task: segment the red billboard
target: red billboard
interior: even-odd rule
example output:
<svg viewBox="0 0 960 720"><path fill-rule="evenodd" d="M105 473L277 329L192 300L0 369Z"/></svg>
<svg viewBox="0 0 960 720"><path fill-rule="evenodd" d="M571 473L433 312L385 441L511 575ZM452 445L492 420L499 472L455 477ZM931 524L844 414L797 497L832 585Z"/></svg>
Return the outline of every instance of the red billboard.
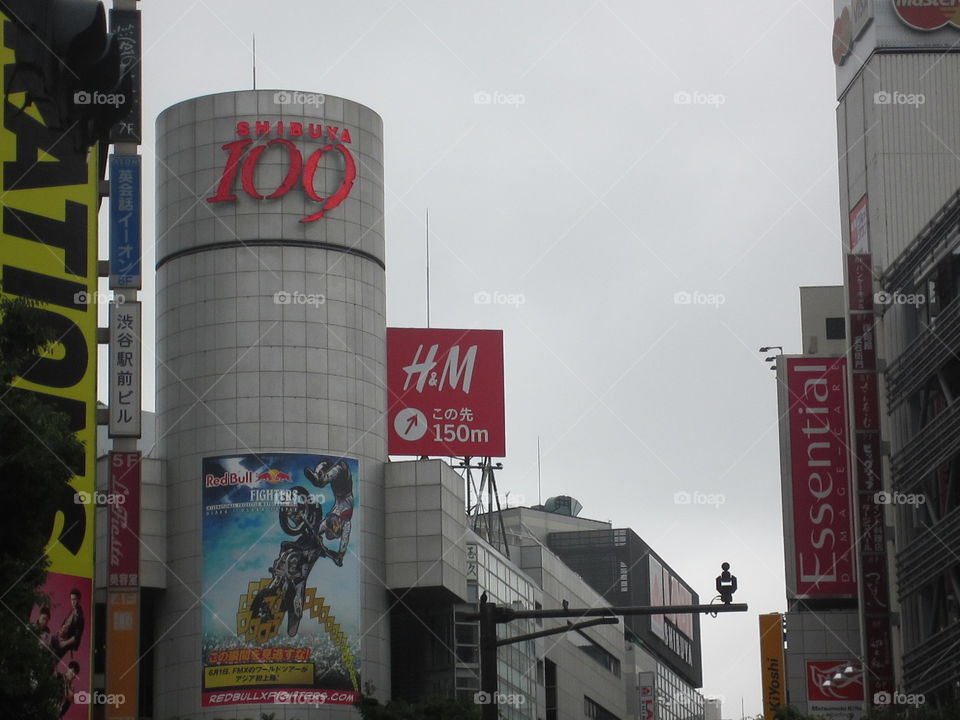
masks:
<svg viewBox="0 0 960 720"><path fill-rule="evenodd" d="M505 457L503 335L500 330L476 330L387 328L388 432L388 453L400 455Z"/></svg>
<svg viewBox="0 0 960 720"><path fill-rule="evenodd" d="M862 703L864 699L864 677L862 668L858 665L854 666L848 661L827 660L829 661L806 661L807 692L808 702L841 703ZM822 711L834 708L820 707ZM859 712L863 708L858 706L855 711ZM851 667L853 672L847 672ZM829 685L825 684L829 680Z"/></svg>
<svg viewBox="0 0 960 720"><path fill-rule="evenodd" d="M796 593L800 598L857 597L851 505L851 479L847 430L845 358L788 358L787 363L787 386L789 394L789 428L796 573Z"/></svg>

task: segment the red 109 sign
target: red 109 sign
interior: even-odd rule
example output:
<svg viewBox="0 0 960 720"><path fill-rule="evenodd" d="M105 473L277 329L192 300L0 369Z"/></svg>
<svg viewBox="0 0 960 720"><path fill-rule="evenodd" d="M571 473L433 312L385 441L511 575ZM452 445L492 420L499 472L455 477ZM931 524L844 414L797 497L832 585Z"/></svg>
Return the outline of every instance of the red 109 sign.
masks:
<svg viewBox="0 0 960 720"><path fill-rule="evenodd" d="M228 202L237 200L234 190L238 173L240 174L242 191L255 200L275 199L285 196L299 182L308 198L322 205L318 211L301 219L302 223L313 222L323 217L326 212L338 206L349 194L356 179L356 164L351 153L345 144L351 142L350 130L319 124L311 124L258 121L252 125L248 122L237 122L236 132L242 138L221 146L228 154L224 170L218 183L216 194L206 200L211 203ZM265 152L275 147L287 155L287 172L280 185L265 196L255 185L255 174L258 163ZM321 197L315 187L316 174L324 155L341 155L344 165L344 177L337 190L327 198ZM327 143L311 151L306 158L294 142L286 137L312 139ZM262 144L254 145L254 137L269 136L272 132L278 135Z"/></svg>
<svg viewBox="0 0 960 720"><path fill-rule="evenodd" d="M471 330L387 328L388 428L388 453L398 455L505 457L503 335L500 330Z"/></svg>

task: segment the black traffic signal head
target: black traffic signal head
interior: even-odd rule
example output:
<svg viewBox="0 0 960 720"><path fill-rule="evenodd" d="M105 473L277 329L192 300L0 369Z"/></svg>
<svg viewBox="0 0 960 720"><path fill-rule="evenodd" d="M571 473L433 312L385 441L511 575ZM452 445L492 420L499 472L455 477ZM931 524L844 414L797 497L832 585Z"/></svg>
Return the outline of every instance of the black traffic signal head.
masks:
<svg viewBox="0 0 960 720"><path fill-rule="evenodd" d="M28 100L40 104L46 119L64 130L76 127L78 131L75 136L80 144L86 147L107 136L113 124L127 115L133 104L132 82L128 74L121 73L120 54L116 37L108 33L104 6L97 0L0 0L0 6L15 24L27 31L19 33L16 50L17 69L40 74L43 90L31 92Z"/></svg>

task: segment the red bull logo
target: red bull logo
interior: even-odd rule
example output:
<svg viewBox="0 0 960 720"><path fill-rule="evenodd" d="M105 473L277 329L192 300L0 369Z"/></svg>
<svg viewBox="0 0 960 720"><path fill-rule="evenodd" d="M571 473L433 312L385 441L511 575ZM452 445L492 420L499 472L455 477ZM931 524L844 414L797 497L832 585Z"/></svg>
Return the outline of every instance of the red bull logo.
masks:
<svg viewBox="0 0 960 720"><path fill-rule="evenodd" d="M292 476L285 472L275 469L271 469L266 472L262 473L258 476L258 480L271 484L277 484L285 482L292 482Z"/></svg>

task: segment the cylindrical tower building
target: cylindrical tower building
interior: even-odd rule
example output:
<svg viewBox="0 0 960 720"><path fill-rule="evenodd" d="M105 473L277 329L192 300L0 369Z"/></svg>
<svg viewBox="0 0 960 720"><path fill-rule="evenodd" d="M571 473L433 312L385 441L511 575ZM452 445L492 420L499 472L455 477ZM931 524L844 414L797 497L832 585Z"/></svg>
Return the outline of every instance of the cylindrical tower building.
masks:
<svg viewBox="0 0 960 720"><path fill-rule="evenodd" d="M385 334L382 119L369 108L346 99L291 91L260 90L224 93L187 100L164 111L157 122L157 414L162 456L167 460L168 576L157 619L155 718L244 717L282 709L254 706L294 701L288 713L302 719L351 716L348 700L361 683L382 697L390 693L388 606L384 584Z"/></svg>

